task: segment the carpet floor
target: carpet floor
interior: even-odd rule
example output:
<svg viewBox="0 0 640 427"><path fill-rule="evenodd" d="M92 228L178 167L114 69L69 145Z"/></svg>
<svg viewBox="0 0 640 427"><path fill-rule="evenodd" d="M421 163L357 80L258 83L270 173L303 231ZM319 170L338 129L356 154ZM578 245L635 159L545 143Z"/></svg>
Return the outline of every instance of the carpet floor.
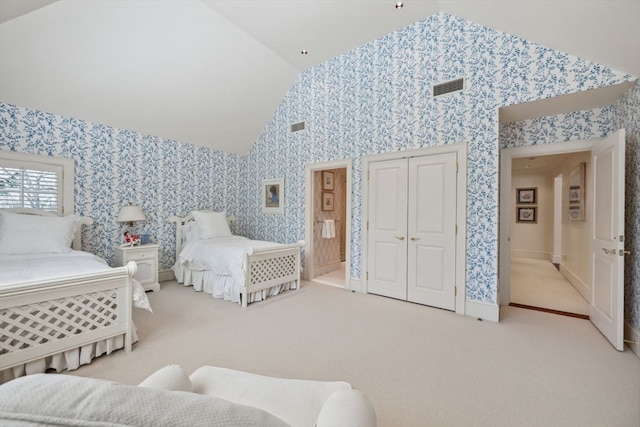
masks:
<svg viewBox="0 0 640 427"><path fill-rule="evenodd" d="M304 281L300 291L290 291L243 309L239 305L215 299L173 282L164 282L159 292L148 293L154 313L133 309L139 340L130 354L119 351L100 358L70 374L137 384L154 371L168 364L178 363L190 373L202 365L213 365L279 377L324 380L344 380L367 395L376 409L379 427L421 426L506 427L526 426L635 427L640 426L640 359L628 349L623 352L617 352L589 321L512 307L502 307L500 323L481 321L446 311L377 296L351 292L334 287Z"/></svg>

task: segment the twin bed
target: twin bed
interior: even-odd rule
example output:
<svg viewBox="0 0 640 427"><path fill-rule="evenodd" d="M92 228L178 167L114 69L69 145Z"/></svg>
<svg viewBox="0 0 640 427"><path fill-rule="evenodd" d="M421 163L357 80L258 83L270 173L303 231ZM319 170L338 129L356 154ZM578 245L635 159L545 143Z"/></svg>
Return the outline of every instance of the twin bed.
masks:
<svg viewBox="0 0 640 427"><path fill-rule="evenodd" d="M58 371L75 369L96 357L123 348L128 353L136 337L132 319L132 305L151 310L143 288L133 277L137 266L133 261L123 267L111 268L100 258L80 250L81 225L91 225L93 220L72 215L60 217L52 213L28 209L0 209L0 331L0 383L28 374L42 372L52 369Z"/></svg>
<svg viewBox="0 0 640 427"><path fill-rule="evenodd" d="M0 347L0 384L25 374L76 369L96 357L123 348L128 353L137 339L132 319L132 306L151 310L144 289L133 277L136 272L136 262L129 262L125 267L111 268L100 258L81 250L81 226L93 224L92 219L73 215L61 217L52 213L29 209L0 209ZM231 234L226 215L220 212L195 211L185 217L172 217L171 221L176 223L176 262L173 268L178 282L216 297L239 303L243 307L289 289L300 289L300 252L305 243L285 244L251 240Z"/></svg>
<svg viewBox="0 0 640 427"><path fill-rule="evenodd" d="M220 298L246 306L250 303L260 301L289 289L300 289L300 253L305 241L292 244L282 244L248 239L244 237L232 235L229 226L229 219L224 212L194 211L185 217L171 216L170 221L176 224L176 262L172 268L178 282L208 294L215 298Z"/></svg>

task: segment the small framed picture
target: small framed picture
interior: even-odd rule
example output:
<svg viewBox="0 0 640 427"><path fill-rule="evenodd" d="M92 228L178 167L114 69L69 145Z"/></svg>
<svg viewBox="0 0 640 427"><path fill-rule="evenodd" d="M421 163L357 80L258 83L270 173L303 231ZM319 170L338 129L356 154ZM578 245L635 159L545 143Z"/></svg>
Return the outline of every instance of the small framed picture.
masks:
<svg viewBox="0 0 640 427"><path fill-rule="evenodd" d="M577 205L570 205L568 208L569 216L569 220L574 221L585 221L584 210L581 203Z"/></svg>
<svg viewBox="0 0 640 427"><path fill-rule="evenodd" d="M537 188L519 188L516 190L517 194L517 204L536 204L536 196Z"/></svg>
<svg viewBox="0 0 640 427"><path fill-rule="evenodd" d="M537 223L536 214L537 207L517 207L517 217L516 221L519 223Z"/></svg>
<svg viewBox="0 0 640 427"><path fill-rule="evenodd" d="M326 192L322 192L322 210L325 211L333 211L334 209L334 193Z"/></svg>
<svg viewBox="0 0 640 427"><path fill-rule="evenodd" d="M569 200L570 204L581 204L584 198L585 178L585 163L581 162L572 169L569 174Z"/></svg>
<svg viewBox="0 0 640 427"><path fill-rule="evenodd" d="M262 180L262 212L268 214L284 214L284 178L280 178L278 179L266 179Z"/></svg>
<svg viewBox="0 0 640 427"><path fill-rule="evenodd" d="M322 171L322 189L324 190L328 190L333 191L334 189L334 173L332 172L326 171Z"/></svg>

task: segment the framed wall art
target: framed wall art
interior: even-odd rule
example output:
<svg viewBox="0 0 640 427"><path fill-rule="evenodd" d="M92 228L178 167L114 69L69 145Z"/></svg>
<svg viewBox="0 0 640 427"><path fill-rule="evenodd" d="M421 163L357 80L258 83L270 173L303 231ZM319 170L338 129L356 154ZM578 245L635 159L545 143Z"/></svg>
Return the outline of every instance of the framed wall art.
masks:
<svg viewBox="0 0 640 427"><path fill-rule="evenodd" d="M333 191L334 189L334 173L332 172L326 171L322 171L322 189L324 190L328 190Z"/></svg>
<svg viewBox="0 0 640 427"><path fill-rule="evenodd" d="M568 193L569 203L568 211L569 215L569 220L576 221L585 221L585 172L586 166L585 162L581 162L569 171L569 189Z"/></svg>
<svg viewBox="0 0 640 427"><path fill-rule="evenodd" d="M568 208L569 215L569 219L573 221L584 221L585 219L584 214L584 210L581 204L577 204L575 205L570 205Z"/></svg>
<svg viewBox="0 0 640 427"><path fill-rule="evenodd" d="M517 213L516 222L521 223L536 223L537 221L536 217L536 213L537 207L517 207Z"/></svg>
<svg viewBox="0 0 640 427"><path fill-rule="evenodd" d="M284 191L284 178L279 178L277 179L266 179L262 180L262 212L268 214L284 214L284 200L285 196Z"/></svg>
<svg viewBox="0 0 640 427"><path fill-rule="evenodd" d="M333 211L334 209L334 193L328 192L322 192L322 210L325 211Z"/></svg>
<svg viewBox="0 0 640 427"><path fill-rule="evenodd" d="M537 196L537 188L518 188L516 190L517 204L536 204Z"/></svg>

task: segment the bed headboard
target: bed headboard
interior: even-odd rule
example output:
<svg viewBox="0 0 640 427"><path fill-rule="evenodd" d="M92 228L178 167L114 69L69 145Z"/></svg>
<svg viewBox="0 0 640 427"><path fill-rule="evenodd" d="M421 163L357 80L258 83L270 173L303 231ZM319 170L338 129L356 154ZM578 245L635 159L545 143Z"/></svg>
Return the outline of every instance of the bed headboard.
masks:
<svg viewBox="0 0 640 427"><path fill-rule="evenodd" d="M92 218L80 216L77 225L75 235L73 240L72 247L75 250L81 250L82 245L81 234L82 230L82 226L87 226L92 225L94 221ZM58 217L62 215L60 215L54 212L35 209L29 208L3 208L2 211L4 211L22 214L44 216Z"/></svg>
<svg viewBox="0 0 640 427"><path fill-rule="evenodd" d="M184 217L174 216L169 216L169 221L176 224L176 261L182 249L183 239L183 234L182 229L184 225L195 219L192 213L190 213ZM230 225L233 222L238 221L234 215L227 215L227 220Z"/></svg>

